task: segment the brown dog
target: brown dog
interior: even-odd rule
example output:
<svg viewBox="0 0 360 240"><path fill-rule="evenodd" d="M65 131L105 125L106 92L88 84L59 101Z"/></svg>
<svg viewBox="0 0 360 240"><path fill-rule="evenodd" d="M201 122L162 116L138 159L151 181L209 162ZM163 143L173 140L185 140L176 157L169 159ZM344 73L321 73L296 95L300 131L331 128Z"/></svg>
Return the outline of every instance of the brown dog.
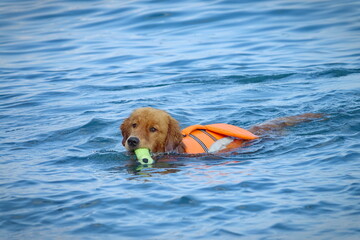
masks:
<svg viewBox="0 0 360 240"><path fill-rule="evenodd" d="M128 151L132 151L138 148L148 148L152 152L172 152L185 153L184 146L182 142L183 136L178 122L165 111L149 107L144 108L135 109L127 119L126 118L120 127L123 138L122 143ZM281 130L286 127L318 118L323 118L322 114L307 113L300 115L275 119L256 126L251 127L249 131L259 136L265 135L266 133Z"/></svg>

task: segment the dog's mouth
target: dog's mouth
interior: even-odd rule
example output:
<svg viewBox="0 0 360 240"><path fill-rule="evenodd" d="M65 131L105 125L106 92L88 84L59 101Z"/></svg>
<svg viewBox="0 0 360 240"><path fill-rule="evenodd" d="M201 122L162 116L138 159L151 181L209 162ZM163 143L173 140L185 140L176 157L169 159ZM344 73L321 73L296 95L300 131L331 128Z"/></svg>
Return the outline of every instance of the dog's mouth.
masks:
<svg viewBox="0 0 360 240"><path fill-rule="evenodd" d="M141 146L139 137L131 136L127 139L126 144L126 148L130 151L135 153L137 159L140 164L152 164L155 162L151 156L150 151L150 149L145 147Z"/></svg>

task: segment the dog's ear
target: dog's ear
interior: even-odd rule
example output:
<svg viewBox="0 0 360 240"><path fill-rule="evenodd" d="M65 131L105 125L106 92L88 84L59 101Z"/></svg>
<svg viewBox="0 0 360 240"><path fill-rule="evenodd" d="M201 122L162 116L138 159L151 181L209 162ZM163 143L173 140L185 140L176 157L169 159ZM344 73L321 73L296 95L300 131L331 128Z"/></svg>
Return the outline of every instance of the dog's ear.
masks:
<svg viewBox="0 0 360 240"><path fill-rule="evenodd" d="M123 137L122 144L124 147L126 142L126 141L128 138L130 134L129 130L130 128L130 122L129 118L126 118L121 125L120 128L121 133Z"/></svg>
<svg viewBox="0 0 360 240"><path fill-rule="evenodd" d="M169 117L168 133L167 134L165 145L165 152L173 151L181 144L183 136L182 136L179 124L176 120L171 117Z"/></svg>

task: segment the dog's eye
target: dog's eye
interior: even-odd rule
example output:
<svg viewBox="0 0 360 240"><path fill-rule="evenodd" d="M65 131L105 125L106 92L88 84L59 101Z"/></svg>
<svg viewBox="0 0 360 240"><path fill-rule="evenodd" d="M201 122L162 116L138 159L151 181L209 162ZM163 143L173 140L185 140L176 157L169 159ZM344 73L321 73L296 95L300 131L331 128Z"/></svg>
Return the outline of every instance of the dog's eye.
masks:
<svg viewBox="0 0 360 240"><path fill-rule="evenodd" d="M150 132L156 132L158 130L156 128L152 127L148 130L150 130Z"/></svg>
<svg viewBox="0 0 360 240"><path fill-rule="evenodd" d="M133 128L136 128L137 126L136 122L135 124L134 122L132 125Z"/></svg>

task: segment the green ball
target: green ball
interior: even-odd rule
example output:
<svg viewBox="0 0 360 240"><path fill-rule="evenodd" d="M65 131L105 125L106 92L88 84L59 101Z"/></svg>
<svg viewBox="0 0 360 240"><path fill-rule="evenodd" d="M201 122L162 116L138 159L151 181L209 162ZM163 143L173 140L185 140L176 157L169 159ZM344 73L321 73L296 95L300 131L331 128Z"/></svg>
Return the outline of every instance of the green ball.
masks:
<svg viewBox="0 0 360 240"><path fill-rule="evenodd" d="M153 164L155 162L152 158L150 154L150 153L149 149L145 148L140 148L135 150L135 154L138 160L141 164Z"/></svg>

